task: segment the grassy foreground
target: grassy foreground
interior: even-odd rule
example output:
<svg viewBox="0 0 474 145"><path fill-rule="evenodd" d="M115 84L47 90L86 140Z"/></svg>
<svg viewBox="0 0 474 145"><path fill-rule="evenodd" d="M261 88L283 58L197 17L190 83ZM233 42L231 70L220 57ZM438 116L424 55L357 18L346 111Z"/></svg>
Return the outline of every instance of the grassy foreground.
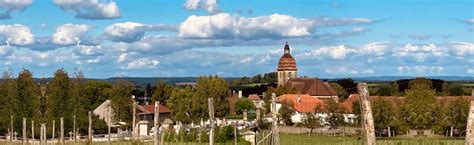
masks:
<svg viewBox="0 0 474 145"><path fill-rule="evenodd" d="M358 137L343 137L321 136L316 135L296 134L281 134L281 144L284 145L342 145L359 145L363 144L363 141L358 139ZM464 140L455 139L437 138L396 138L392 139L377 139L377 145L464 145Z"/></svg>
<svg viewBox="0 0 474 145"><path fill-rule="evenodd" d="M363 141L357 137L344 137L322 136L317 135L297 134L280 134L281 145L362 145ZM463 145L465 140L459 139L435 138L394 138L388 139L385 138L381 139L377 139L377 145ZM209 143L165 143L165 145L206 145ZM112 145L135 145L129 141L123 141L121 142L112 142ZM138 145L152 145L154 142L148 141L146 142L135 143ZM94 142L93 145L107 145L107 142ZM228 143L216 143L216 145L234 145L230 142ZM5 142L0 142L0 145L5 145L10 144ZM239 143L239 145L249 145L249 143ZM85 145L85 143L78 143L75 145ZM74 145L74 143L66 143L66 145Z"/></svg>

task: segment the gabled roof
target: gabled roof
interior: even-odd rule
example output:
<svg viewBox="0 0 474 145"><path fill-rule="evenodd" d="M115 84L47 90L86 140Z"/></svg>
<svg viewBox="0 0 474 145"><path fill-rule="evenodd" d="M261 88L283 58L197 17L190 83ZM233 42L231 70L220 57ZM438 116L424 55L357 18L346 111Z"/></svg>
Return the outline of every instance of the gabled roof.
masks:
<svg viewBox="0 0 474 145"><path fill-rule="evenodd" d="M298 94L308 94L312 96L337 96L337 94L335 90L326 82L322 82L320 79L316 78L291 78L287 81L287 85L291 87L295 88Z"/></svg>
<svg viewBox="0 0 474 145"><path fill-rule="evenodd" d="M288 102L292 104L294 109L298 112L301 113L315 112L315 107L319 105L323 106L324 104L325 103L321 100L311 96L307 94L286 94L282 95L277 98L277 102L284 103L284 102Z"/></svg>
<svg viewBox="0 0 474 145"><path fill-rule="evenodd" d="M155 110L154 106L155 107L154 105L139 105L138 104L137 109L141 112L137 114L153 114L155 113L154 108ZM168 109L167 107L163 105L159 105L159 112L162 113L170 113L169 107Z"/></svg>

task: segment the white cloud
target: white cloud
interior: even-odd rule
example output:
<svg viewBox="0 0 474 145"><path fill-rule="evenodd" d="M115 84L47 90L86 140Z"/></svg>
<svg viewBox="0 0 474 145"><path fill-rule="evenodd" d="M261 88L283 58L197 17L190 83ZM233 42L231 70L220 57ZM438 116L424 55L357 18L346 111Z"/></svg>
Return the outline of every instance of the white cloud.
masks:
<svg viewBox="0 0 474 145"><path fill-rule="evenodd" d="M82 24L72 24L68 23L70 24L65 24L58 27L57 27L55 32L52 36L52 43L60 45L71 45L79 43L83 37L87 34L88 31L94 27L88 25Z"/></svg>
<svg viewBox="0 0 474 145"><path fill-rule="evenodd" d="M319 58L321 58L325 56L329 56L331 59L342 60L346 58L350 53L354 53L357 51L354 49L348 48L344 45L339 45L341 46L331 47L322 47L318 49L313 50L307 53L305 53L305 55L314 57Z"/></svg>
<svg viewBox="0 0 474 145"><path fill-rule="evenodd" d="M127 64L126 69L130 69L147 68L153 68L157 66L160 62L160 61L156 59L146 58L138 58L140 59L136 59L132 61Z"/></svg>
<svg viewBox="0 0 474 145"><path fill-rule="evenodd" d="M417 65L415 66L399 66L398 69L400 74L437 74L441 73L444 69L444 67L440 66L429 66L421 65Z"/></svg>
<svg viewBox="0 0 474 145"><path fill-rule="evenodd" d="M372 23L372 20L347 19L349 20L308 19L298 18L287 15L275 14L268 16L262 16L251 18L243 17L236 15L232 15L225 13L219 13L219 14L208 16L197 16L193 15L188 17L179 27L178 32L178 36L188 38L206 38L233 39L237 38L251 40L267 38L268 39L275 39L301 37L307 37L312 35L317 27L322 26L347 25L354 24ZM361 29L359 28L354 31L361 31Z"/></svg>
<svg viewBox="0 0 474 145"><path fill-rule="evenodd" d="M72 11L76 13L76 18L89 19L113 19L121 17L120 11L118 7L114 1L90 0L53 0L54 4L58 5L62 10L67 11Z"/></svg>
<svg viewBox="0 0 474 145"><path fill-rule="evenodd" d="M474 57L474 43L464 42L455 42L448 44L455 49L452 52L456 55L460 57Z"/></svg>
<svg viewBox="0 0 474 145"><path fill-rule="evenodd" d="M11 18L11 17L10 13L16 11L22 11L32 4L33 2L33 0L1 0L0 3L0 19L7 19Z"/></svg>
<svg viewBox="0 0 474 145"><path fill-rule="evenodd" d="M326 68L325 71L326 73L334 75L335 74L348 74L352 75L363 74L367 75L369 74L373 74L376 72L372 69L358 69L345 66L340 66L342 67L334 67Z"/></svg>
<svg viewBox="0 0 474 145"><path fill-rule="evenodd" d="M469 74L474 74L474 69L468 69L467 72Z"/></svg>
<svg viewBox="0 0 474 145"><path fill-rule="evenodd" d="M2 37L6 39L5 42L10 44L11 45L29 45L34 43L35 41L34 36L29 27L19 24L14 24L12 25L0 25L0 38L2 38Z"/></svg>
<svg viewBox="0 0 474 145"><path fill-rule="evenodd" d="M203 9L207 11L209 13L216 13L220 12L219 8L218 7L218 0L187 0L184 5L183 5L186 10L196 10Z"/></svg>
<svg viewBox="0 0 474 145"><path fill-rule="evenodd" d="M106 27L104 31L103 35L113 41L132 42L136 41L144 37L145 33L145 32L158 31L169 30L171 31L176 29L174 26L162 24L156 25L150 25L134 22L126 22L122 23L116 23Z"/></svg>

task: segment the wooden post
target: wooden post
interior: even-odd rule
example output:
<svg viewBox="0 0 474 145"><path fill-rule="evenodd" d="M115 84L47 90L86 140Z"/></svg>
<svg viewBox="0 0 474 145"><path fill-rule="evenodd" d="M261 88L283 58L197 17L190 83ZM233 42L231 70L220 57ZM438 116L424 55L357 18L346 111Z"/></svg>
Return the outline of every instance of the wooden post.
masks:
<svg viewBox="0 0 474 145"><path fill-rule="evenodd" d="M358 85L359 97L361 105L361 112L363 116L363 122L362 124L364 128L365 132L366 139L367 145L374 145L376 144L375 139L375 132L373 119L371 107L369 99L368 101L369 93L368 88L366 83L361 83L359 84Z"/></svg>
<svg viewBox="0 0 474 145"><path fill-rule="evenodd" d="M74 143L76 143L76 115L73 115L73 131Z"/></svg>
<svg viewBox="0 0 474 145"><path fill-rule="evenodd" d="M35 144L35 140L34 127L34 122L32 119L31 124L32 128L31 126L32 141L32 144L34 145Z"/></svg>
<svg viewBox="0 0 474 145"><path fill-rule="evenodd" d="M274 93L272 93L272 126L273 124L272 129L272 141L273 145L280 145L279 136L278 124L277 113L278 112L276 106L276 94Z"/></svg>
<svg viewBox="0 0 474 145"><path fill-rule="evenodd" d="M111 109L110 104L107 109L107 119L108 133L108 144L110 145L111 139Z"/></svg>
<svg viewBox="0 0 474 145"><path fill-rule="evenodd" d="M209 145L214 145L214 107L213 98L208 98L208 104L209 116L209 120L211 129L210 130L209 141Z"/></svg>
<svg viewBox="0 0 474 145"><path fill-rule="evenodd" d="M474 119L474 100L471 100L470 105L470 107L468 117L466 129L465 144L466 145L473 145L474 143L473 127Z"/></svg>
<svg viewBox="0 0 474 145"><path fill-rule="evenodd" d="M88 140L90 144L92 141L92 113L90 110L88 113L89 126L88 127Z"/></svg>
<svg viewBox="0 0 474 145"><path fill-rule="evenodd" d="M64 119L62 116L60 119L60 141L61 145L64 145Z"/></svg>
<svg viewBox="0 0 474 145"><path fill-rule="evenodd" d="M46 145L46 137L45 132L46 132L45 128L45 124L41 124L40 127L40 145Z"/></svg>
<svg viewBox="0 0 474 145"><path fill-rule="evenodd" d="M53 120L52 125L52 144L54 145L55 143L55 120Z"/></svg>
<svg viewBox="0 0 474 145"><path fill-rule="evenodd" d="M27 140L25 139L27 139L27 135L26 131L27 133L26 124L26 118L23 118L22 133L22 143L23 145L27 144Z"/></svg>
<svg viewBox="0 0 474 145"><path fill-rule="evenodd" d="M237 145L237 137L238 139L237 134L237 126L235 122L234 124L234 145Z"/></svg>
<svg viewBox="0 0 474 145"><path fill-rule="evenodd" d="M158 131L159 131L159 111L160 113L159 105L159 101L155 101L154 116L154 145L159 145L160 140L158 139L160 139Z"/></svg>
<svg viewBox="0 0 474 145"><path fill-rule="evenodd" d="M14 121L13 120L14 118L12 114L10 117L11 121L10 128L11 126L10 131L10 143L14 142L13 141L13 131L14 133L13 123Z"/></svg>
<svg viewBox="0 0 474 145"><path fill-rule="evenodd" d="M132 110L132 137L134 141L137 139L137 135L136 120L136 103L137 102L133 101Z"/></svg>
<svg viewBox="0 0 474 145"><path fill-rule="evenodd" d="M391 127L389 126L387 127L388 131L388 137L389 137L393 136L391 134Z"/></svg>

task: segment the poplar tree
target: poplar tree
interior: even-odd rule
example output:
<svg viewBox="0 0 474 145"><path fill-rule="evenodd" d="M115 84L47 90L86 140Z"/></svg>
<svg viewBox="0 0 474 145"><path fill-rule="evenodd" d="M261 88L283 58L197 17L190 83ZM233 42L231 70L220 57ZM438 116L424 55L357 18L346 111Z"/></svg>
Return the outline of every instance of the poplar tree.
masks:
<svg viewBox="0 0 474 145"><path fill-rule="evenodd" d="M193 108L193 116L201 118L208 118L208 98L213 98L214 102L215 116L218 117L222 117L226 115L229 107L227 97L229 97L228 90L228 86L227 82L223 79L217 76L211 76L207 77L199 77L197 83L195 90L195 95L193 98L192 108Z"/></svg>
<svg viewBox="0 0 474 145"><path fill-rule="evenodd" d="M73 122L72 124L73 108L74 108L73 104L79 102L75 102L71 96L71 90L70 79L67 73L64 69L58 69L54 74L53 79L48 86L48 90L47 107L48 120L57 119L57 121L60 117L64 117L64 124L66 132L71 131Z"/></svg>
<svg viewBox="0 0 474 145"><path fill-rule="evenodd" d="M16 96L17 92L16 83L12 76L11 72L7 71L6 70L3 74L2 80L0 82L0 107L1 105L0 109L0 133L6 133L10 125L10 116L16 116L16 113L14 109L17 108L17 100Z"/></svg>
<svg viewBox="0 0 474 145"><path fill-rule="evenodd" d="M113 119L116 121L124 121L128 122L132 120L132 116L131 112L132 104L131 95L132 97L133 84L129 82L122 80L117 80L119 81L115 82L110 90L110 96L114 117Z"/></svg>
<svg viewBox="0 0 474 145"><path fill-rule="evenodd" d="M159 82L158 80L155 90L154 89L152 99L153 103L155 101L166 102L170 96L173 90L173 88L165 83L165 81L161 80ZM149 91L148 93L150 93Z"/></svg>

